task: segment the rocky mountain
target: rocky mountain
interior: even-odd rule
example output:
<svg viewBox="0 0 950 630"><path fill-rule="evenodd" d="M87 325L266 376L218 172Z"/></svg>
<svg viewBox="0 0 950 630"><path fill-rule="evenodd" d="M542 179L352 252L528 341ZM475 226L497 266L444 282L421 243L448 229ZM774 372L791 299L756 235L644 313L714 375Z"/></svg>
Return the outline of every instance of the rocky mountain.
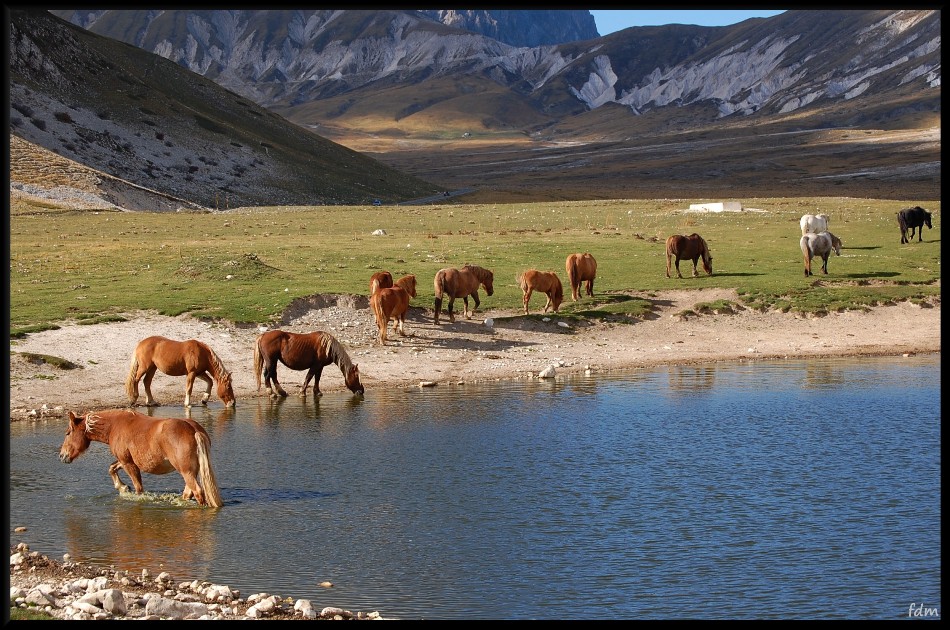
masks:
<svg viewBox="0 0 950 630"><path fill-rule="evenodd" d="M729 27L670 26L630 28L606 37L567 42L562 39L584 33L582 11L502 11L281 10L61 11L56 13L91 30L149 50L213 80L266 107L293 115L302 109L298 122L360 126L347 113L353 101L387 93L387 105L380 105L378 115L393 124L421 114L435 125L439 116L429 115L440 108L474 121L493 112L476 109L472 93L494 95L494 109L530 109L517 126L530 132L610 104L619 104L636 116L658 108L699 106L714 109L716 117L794 115L805 116L823 107L822 124L854 125L854 104L866 104L864 116L898 118L904 109L939 111L940 79L940 12L935 10L825 10L789 11L771 18L749 20ZM411 102L404 96L393 101L389 89L409 85L420 97ZM552 32L553 44L533 44L541 27ZM509 44L516 30L525 33L524 44ZM469 108L465 113L447 103L452 99Z"/></svg>
<svg viewBox="0 0 950 630"><path fill-rule="evenodd" d="M103 198L122 207L187 208L196 205L209 208L268 205L368 204L376 197L390 203L437 193L436 187L308 131L205 78L159 56L71 25L45 11L10 11L10 134L99 172L99 188ZM11 143L11 181L17 166L41 154L20 143Z"/></svg>
<svg viewBox="0 0 950 630"><path fill-rule="evenodd" d="M445 25L478 33L516 47L533 47L558 44L600 37L594 18L587 10L422 10L420 13Z"/></svg>

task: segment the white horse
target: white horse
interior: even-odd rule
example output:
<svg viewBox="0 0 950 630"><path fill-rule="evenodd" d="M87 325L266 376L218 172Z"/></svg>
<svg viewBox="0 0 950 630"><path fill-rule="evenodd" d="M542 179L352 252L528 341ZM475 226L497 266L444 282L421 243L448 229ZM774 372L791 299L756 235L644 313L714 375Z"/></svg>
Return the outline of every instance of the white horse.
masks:
<svg viewBox="0 0 950 630"><path fill-rule="evenodd" d="M800 244L804 259L805 268L804 275L807 277L813 275L811 269L811 261L814 256L819 256L823 259L822 268L822 272L827 275L827 262L831 251L833 250L837 256L840 256L840 250L842 245L841 240L830 232L825 231L820 233L808 233L802 236L800 240Z"/></svg>
<svg viewBox="0 0 950 630"><path fill-rule="evenodd" d="M816 233L827 232L831 218L824 214L815 215L807 214L801 217L800 221L800 225L803 236L808 233Z"/></svg>

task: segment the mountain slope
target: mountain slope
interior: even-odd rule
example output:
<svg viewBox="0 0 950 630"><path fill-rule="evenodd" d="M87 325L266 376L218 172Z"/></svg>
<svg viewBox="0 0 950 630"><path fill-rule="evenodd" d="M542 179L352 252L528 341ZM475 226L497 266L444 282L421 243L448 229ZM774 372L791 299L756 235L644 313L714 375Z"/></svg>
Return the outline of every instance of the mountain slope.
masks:
<svg viewBox="0 0 950 630"><path fill-rule="evenodd" d="M10 75L11 133L63 156L142 187L211 208L264 205L367 204L376 197L390 202L430 195L438 188L305 130L206 79L141 49L76 28L44 11L10 11Z"/></svg>

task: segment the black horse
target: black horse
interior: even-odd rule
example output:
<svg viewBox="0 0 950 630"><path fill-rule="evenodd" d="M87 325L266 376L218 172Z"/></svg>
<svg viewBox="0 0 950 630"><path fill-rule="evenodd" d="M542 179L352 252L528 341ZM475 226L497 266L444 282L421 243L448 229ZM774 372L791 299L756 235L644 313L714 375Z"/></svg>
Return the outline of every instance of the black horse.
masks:
<svg viewBox="0 0 950 630"><path fill-rule="evenodd" d="M932 230L932 214L918 206L902 210L898 213L897 217L901 232L901 244L911 242L914 236L915 229L917 230L918 242L922 242L922 231L924 224ZM908 239L908 229L911 231Z"/></svg>

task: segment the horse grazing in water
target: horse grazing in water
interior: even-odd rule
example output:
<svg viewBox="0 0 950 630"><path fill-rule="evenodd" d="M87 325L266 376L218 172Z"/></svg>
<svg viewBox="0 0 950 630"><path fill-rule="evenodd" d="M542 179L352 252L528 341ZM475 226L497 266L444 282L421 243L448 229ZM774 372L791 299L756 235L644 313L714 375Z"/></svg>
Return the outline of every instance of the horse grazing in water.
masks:
<svg viewBox="0 0 950 630"><path fill-rule="evenodd" d="M802 235L809 233L818 233L827 231L830 223L830 216L823 214L816 215L806 214L801 217L800 224Z"/></svg>
<svg viewBox="0 0 950 630"><path fill-rule="evenodd" d="M563 288L560 280L556 273L540 271L534 269L530 269L517 276L517 281L523 293L523 302L525 315L529 313L529 302L533 291L544 293L547 297L543 312L547 312L549 307L553 307L553 312L557 312L563 300Z"/></svg>
<svg viewBox="0 0 950 630"><path fill-rule="evenodd" d="M596 275L597 263L593 256L589 253L571 253L566 259L565 266L572 294L572 300L576 302L578 299L581 283L586 282L586 295L592 297L593 295L593 285Z"/></svg>
<svg viewBox="0 0 950 630"><path fill-rule="evenodd" d="M435 300L434 305L434 323L438 325L444 295L448 296L447 312L451 323L455 321L453 310L455 298L463 298L464 304L463 315L469 320L480 304L478 290L481 285L489 296L493 296L493 272L482 267L465 264L461 269L451 268L445 268L438 271L435 276L434 281ZM470 313L468 307L468 299L471 295L475 304Z"/></svg>
<svg viewBox="0 0 950 630"><path fill-rule="evenodd" d="M821 233L815 234L809 233L801 237L800 241L800 245L804 258L804 263L805 269L803 274L807 277L813 275L811 269L811 262L813 257L818 256L822 257L822 272L827 275L827 262L832 249L839 257L842 244L840 239L836 236L826 231Z"/></svg>
<svg viewBox="0 0 950 630"><path fill-rule="evenodd" d="M371 277L369 286L370 296L376 293L379 289L393 287L394 285L393 277L389 271L382 271L374 273Z"/></svg>
<svg viewBox="0 0 950 630"><path fill-rule="evenodd" d="M144 377L143 383L146 396L146 406L160 406L152 396L150 385L157 369L170 376L187 376L184 406L190 408L192 389L196 378L205 382L207 386L201 400L201 405L206 405L210 397L213 380L217 382L217 394L227 407L235 406L235 397L232 386L231 374L225 368L217 354L206 344L197 340L177 341L158 336L152 336L144 339L138 343L132 356L129 373L125 384L130 406L134 405L138 398L138 383Z"/></svg>
<svg viewBox="0 0 950 630"><path fill-rule="evenodd" d="M386 345L389 320L393 320L393 331L405 336L404 325L404 320L408 311L410 298L416 298L416 276L409 274L396 281L395 286L381 289L371 295L370 300L371 307L374 313L379 333L379 345Z"/></svg>
<svg viewBox="0 0 950 630"><path fill-rule="evenodd" d="M198 423L190 419L168 418L155 418L127 409L113 409L77 416L70 410L65 438L60 450L60 460L68 465L85 452L93 440L107 444L116 459L108 469L116 489L122 494L130 489L119 479L118 470L123 469L130 478L137 494L143 494L141 472L159 475L178 470L186 483L182 496L185 500L193 498L201 505L209 505L216 508L221 507L223 503L210 460L210 439L205 429Z"/></svg>
<svg viewBox="0 0 950 630"><path fill-rule="evenodd" d="M919 206L902 210L898 214L898 221L901 232L901 244L910 243L914 237L915 228L917 230L918 242L922 242L922 230L924 225L932 230L932 214ZM910 232L908 239L908 228Z"/></svg>
<svg viewBox="0 0 950 630"><path fill-rule="evenodd" d="M704 271L709 275L713 273L711 253L706 242L700 235L694 233L688 236L680 235L671 235L666 242L666 277L670 279L671 261L675 256L675 266L678 278L682 278L679 267L681 259L691 260L693 265L693 277L698 277L697 262L701 257Z"/></svg>
<svg viewBox="0 0 950 630"><path fill-rule="evenodd" d="M293 370L308 370L300 395L305 397L308 384L313 378L314 396L322 396L319 386L323 368L331 363L336 363L341 370L347 388L356 394L364 395L364 388L360 380L358 365L353 363L340 342L327 332L294 333L278 330L271 330L260 335L254 346L254 367L258 391L260 390L262 374L267 390L274 396L288 396L277 380L277 369L278 361Z"/></svg>

